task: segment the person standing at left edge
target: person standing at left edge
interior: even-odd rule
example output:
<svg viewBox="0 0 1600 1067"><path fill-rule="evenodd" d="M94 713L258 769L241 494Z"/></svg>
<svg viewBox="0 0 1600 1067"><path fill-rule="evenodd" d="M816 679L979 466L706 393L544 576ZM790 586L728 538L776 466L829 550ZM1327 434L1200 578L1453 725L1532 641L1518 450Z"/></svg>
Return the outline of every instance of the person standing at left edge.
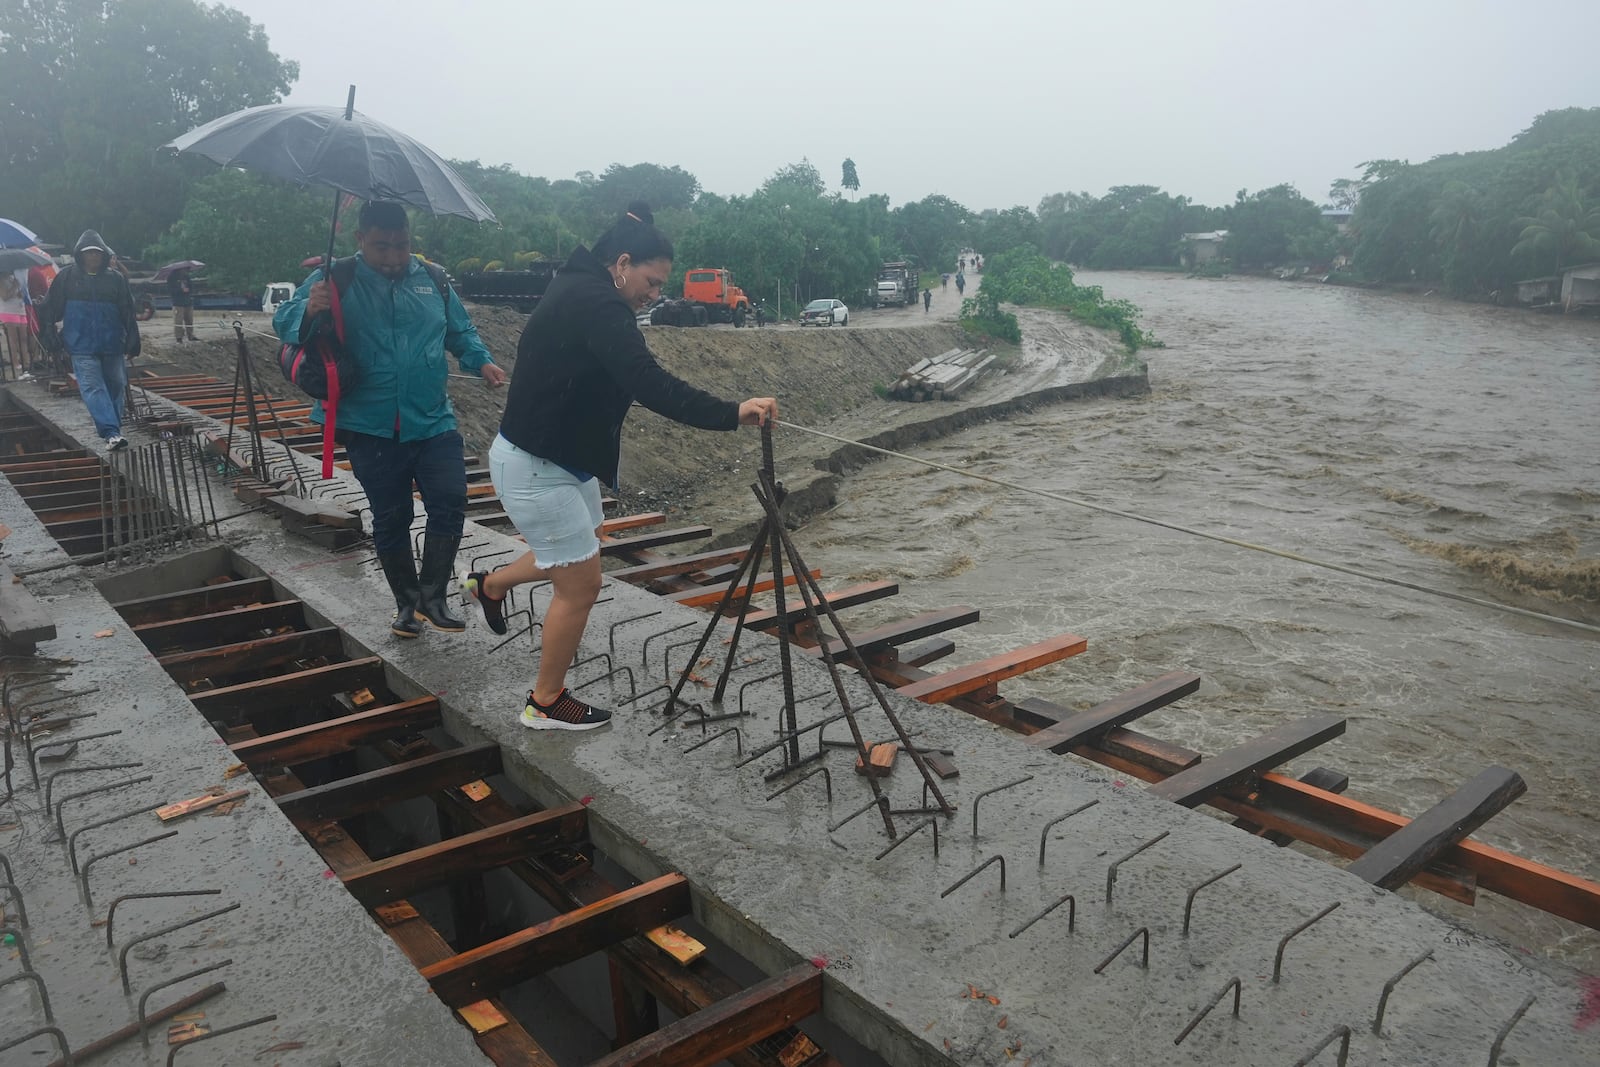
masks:
<svg viewBox="0 0 1600 1067"><path fill-rule="evenodd" d="M66 352L84 403L108 452L129 447L121 432L128 383L127 362L139 355L141 344L136 312L126 278L109 267L112 252L96 231L84 230L74 249L74 264L61 271L51 284L39 317L41 345L50 353Z"/></svg>
<svg viewBox="0 0 1600 1067"><path fill-rule="evenodd" d="M349 283L340 290L346 347L360 365L360 378L339 401L337 433L372 509L374 545L397 606L390 630L399 637L419 637L424 622L447 633L465 630L464 620L448 611L446 590L452 586L454 561L463 531L466 500L466 474L462 443L447 390L447 350L456 355L463 371L480 375L492 388L505 384L506 373L494 363L462 304L441 273L411 255L408 218L401 203L372 201L361 207L356 236L358 251ZM311 336L313 320L330 310L330 292L320 268L274 313L274 330L285 342L302 343ZM422 496L427 522L420 574L412 555L413 481ZM322 405L316 404L311 418L323 422ZM343 281L342 268L336 262L333 275Z"/></svg>

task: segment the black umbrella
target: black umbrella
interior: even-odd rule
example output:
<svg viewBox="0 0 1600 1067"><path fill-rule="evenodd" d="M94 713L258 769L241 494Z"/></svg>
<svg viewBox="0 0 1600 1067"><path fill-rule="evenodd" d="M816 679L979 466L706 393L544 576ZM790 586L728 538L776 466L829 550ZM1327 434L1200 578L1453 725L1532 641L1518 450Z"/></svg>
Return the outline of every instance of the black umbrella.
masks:
<svg viewBox="0 0 1600 1067"><path fill-rule="evenodd" d="M47 255L30 248L0 248L0 273L50 264L52 260Z"/></svg>
<svg viewBox="0 0 1600 1067"><path fill-rule="evenodd" d="M351 87L346 108L276 105L248 108L222 117L189 132L163 146L173 152L198 154L224 166L246 168L286 179L303 188L312 185L330 186L336 191L328 248L331 261L341 192L367 200L392 200L439 215L456 215L478 221L496 221L492 212L441 157L406 135L354 111L355 86Z"/></svg>

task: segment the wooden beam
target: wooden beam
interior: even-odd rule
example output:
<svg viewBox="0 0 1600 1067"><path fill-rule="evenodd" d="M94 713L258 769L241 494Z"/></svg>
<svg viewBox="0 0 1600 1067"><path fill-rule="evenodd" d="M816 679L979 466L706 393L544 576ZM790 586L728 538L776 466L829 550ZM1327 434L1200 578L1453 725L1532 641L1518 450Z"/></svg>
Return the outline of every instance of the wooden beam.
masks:
<svg viewBox="0 0 1600 1067"><path fill-rule="evenodd" d="M688 607L712 607L720 603L731 578L730 574L717 581L678 592L663 593L663 599ZM776 586L769 571L752 584L748 579L736 591L733 599L730 603L730 610L736 609L743 599L755 594L772 591ZM784 576L784 587L795 587L800 579L791 572L786 572ZM808 574L814 579L820 579L822 571L814 567Z"/></svg>
<svg viewBox="0 0 1600 1067"><path fill-rule="evenodd" d="M715 531L709 526L699 525L666 530L660 530L624 538L602 537L601 542L601 555L608 557L616 557L673 544L710 538Z"/></svg>
<svg viewBox="0 0 1600 1067"><path fill-rule="evenodd" d="M1063 714L1057 723L1029 736L1027 744L1061 754L1083 742L1104 734L1114 727L1121 726L1195 692L1201 683L1198 675L1182 671L1173 671L1080 713L1072 714L1059 706L1043 701L1020 701L1019 708L1032 704L1029 710L1043 712L1059 709Z"/></svg>
<svg viewBox="0 0 1600 1067"><path fill-rule="evenodd" d="M954 698L991 688L1001 681L1082 653L1087 647L1086 639L1073 634L1062 634L1022 648L1003 653L899 687L897 693L927 703L942 703Z"/></svg>
<svg viewBox="0 0 1600 1067"><path fill-rule="evenodd" d="M344 652L339 629L332 627L324 627L157 657L157 662L178 682L185 683L207 678L215 680L246 672L282 666L303 659L342 656Z"/></svg>
<svg viewBox="0 0 1600 1067"><path fill-rule="evenodd" d="M502 766L499 746L486 742L480 745L451 749L396 765L342 779L282 797L277 801L283 813L297 824L327 820L339 820L378 810L391 804L500 773Z"/></svg>
<svg viewBox="0 0 1600 1067"><path fill-rule="evenodd" d="M1481 842L1465 840L1439 854L1441 862L1470 872L1477 877L1478 886L1594 929L1600 929L1600 883L1526 859ZM1287 776L1269 772L1258 782L1258 801L1268 803L1298 818L1315 817L1382 838L1410 824L1407 817L1346 797L1329 794L1304 785ZM1275 824L1241 809L1236 812L1258 822L1293 833L1293 825Z"/></svg>
<svg viewBox="0 0 1600 1067"><path fill-rule="evenodd" d="M189 647L213 647L219 642L227 643L243 640L260 632L285 626L303 625L304 618L303 605L299 600L283 600L178 619L133 626L134 634L152 650Z"/></svg>
<svg viewBox="0 0 1600 1067"><path fill-rule="evenodd" d="M834 609L839 610L895 596L899 590L898 583L891 581L872 581L824 593L826 603ZM772 630L778 627L778 612L774 609L749 612L745 619L745 628L760 630ZM801 597L786 598L786 608L791 624L805 618L805 605ZM756 592L771 590L772 584L769 576L763 588L758 586ZM793 584L793 575L785 573L786 584Z"/></svg>
<svg viewBox="0 0 1600 1067"><path fill-rule="evenodd" d="M602 526L602 533L606 535L613 535L628 530L657 525L665 524L667 517L663 512L646 512L637 514L604 519Z"/></svg>
<svg viewBox="0 0 1600 1067"><path fill-rule="evenodd" d="M759 983L742 992L678 1020L594 1062L591 1067L697 1067L716 1063L822 1010L822 970L807 962Z"/></svg>
<svg viewBox="0 0 1600 1067"><path fill-rule="evenodd" d="M1390 835L1346 869L1378 887L1393 890L1403 885L1446 849L1460 841L1526 791L1526 784L1516 772L1500 766L1490 766L1402 829Z"/></svg>
<svg viewBox="0 0 1600 1067"><path fill-rule="evenodd" d="M291 766L334 755L387 738L418 732L439 725L441 708L436 697L427 696L364 711L238 742L231 746L235 757L253 768L275 765Z"/></svg>
<svg viewBox="0 0 1600 1067"><path fill-rule="evenodd" d="M736 562L743 559L749 550L749 546L721 549L652 562L606 572L605 577L618 581L640 584L660 578L703 570L707 567Z"/></svg>
<svg viewBox="0 0 1600 1067"><path fill-rule="evenodd" d="M910 618L851 634L852 641L864 657L894 646L932 636L979 621L980 611L972 606L957 606L925 612ZM844 642L835 637L827 640L828 653L834 661L848 660L848 653ZM821 659L821 648L805 648L803 654Z"/></svg>
<svg viewBox="0 0 1600 1067"><path fill-rule="evenodd" d="M580 842L587 833L587 810L582 804L572 803L478 830L358 867L342 875L346 888L369 909L458 879L492 870L561 845Z"/></svg>
<svg viewBox="0 0 1600 1067"><path fill-rule="evenodd" d="M305 709L308 703L340 693L347 693L384 684L384 660L379 657L365 657L190 694L191 703L209 720L223 720L231 723L265 717L275 720Z"/></svg>
<svg viewBox="0 0 1600 1067"><path fill-rule="evenodd" d="M921 667L954 654L956 647L955 643L947 638L931 638L913 647L897 649L897 662L910 667Z"/></svg>
<svg viewBox="0 0 1600 1067"><path fill-rule="evenodd" d="M1319 715L1284 724L1258 737L1151 786L1148 793L1187 807L1195 807L1217 793L1262 771L1270 769L1345 733L1346 721L1339 716Z"/></svg>
<svg viewBox="0 0 1600 1067"><path fill-rule="evenodd" d="M441 1000L453 1007L473 1002L549 970L591 954L687 913L691 907L688 882L681 874L668 874L599 901L421 969Z"/></svg>

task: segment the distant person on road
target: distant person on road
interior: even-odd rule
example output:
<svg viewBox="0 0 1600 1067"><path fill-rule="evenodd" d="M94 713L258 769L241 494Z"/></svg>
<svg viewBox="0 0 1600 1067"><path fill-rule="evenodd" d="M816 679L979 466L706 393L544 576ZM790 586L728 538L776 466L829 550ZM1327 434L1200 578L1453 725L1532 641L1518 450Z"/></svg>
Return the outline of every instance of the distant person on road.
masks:
<svg viewBox="0 0 1600 1067"><path fill-rule="evenodd" d="M55 276L39 314L41 343L49 353L64 353L69 359L83 400L108 451L124 450L129 444L120 432L128 385L127 362L139 355L141 342L135 307L126 278L109 267L112 252L96 231L85 230L74 248L74 263Z"/></svg>
<svg viewBox="0 0 1600 1067"><path fill-rule="evenodd" d="M922 297L925 309L925 314L931 310L932 293L930 288L925 288L923 292Z"/></svg>
<svg viewBox="0 0 1600 1067"><path fill-rule="evenodd" d="M947 289L950 279L950 275L947 271L941 274L941 289Z"/></svg>
<svg viewBox="0 0 1600 1067"><path fill-rule="evenodd" d="M532 550L504 568L468 574L462 590L479 601L490 629L505 634L503 599L512 586L539 580L551 581L554 593L541 630L542 647L537 679L522 705L520 723L532 729L589 730L610 721L611 711L579 701L563 684L601 586L601 485L617 487L622 424L633 401L671 419L701 429L731 431L742 425L765 425L779 414L775 398L726 401L674 377L657 363L637 325L635 312L657 298L672 269L672 248L643 202L635 202L589 249L579 245L556 276L522 331L511 389L499 433L489 452L490 474L501 502Z"/></svg>
<svg viewBox="0 0 1600 1067"><path fill-rule="evenodd" d="M193 324L193 285L188 268L171 272L168 279L168 288L173 310L173 323L176 342L181 343L185 341L185 330L187 326L187 340L192 341L196 340Z"/></svg>
<svg viewBox="0 0 1600 1067"><path fill-rule="evenodd" d="M958 271L955 278L956 285L958 292L958 296L964 295L965 283L965 277L963 272Z"/></svg>
<svg viewBox="0 0 1600 1067"><path fill-rule="evenodd" d="M344 447L372 510L374 547L397 606L390 631L403 638L420 637L424 623L444 632L462 632L466 623L446 607L464 522L467 493L463 444L447 389L447 351L455 354L462 370L480 376L493 388L506 382L453 288L440 294L438 278L410 253L409 217L398 202L370 201L361 207L356 235L358 251L349 284L339 290L346 348L360 365L360 378L338 403L336 439ZM274 330L284 342L301 343L310 338L317 318L331 309L331 291L320 267L274 313ZM414 517L413 484L420 493L428 517L419 572L409 530ZM325 422L320 401L312 412L313 421ZM340 278L339 263L331 269Z"/></svg>

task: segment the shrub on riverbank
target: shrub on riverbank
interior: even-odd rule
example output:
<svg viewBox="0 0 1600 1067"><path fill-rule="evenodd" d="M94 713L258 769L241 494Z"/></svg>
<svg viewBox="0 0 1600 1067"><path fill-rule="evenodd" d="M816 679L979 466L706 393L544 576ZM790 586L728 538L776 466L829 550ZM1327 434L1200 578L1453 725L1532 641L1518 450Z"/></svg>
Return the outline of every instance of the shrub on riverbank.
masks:
<svg viewBox="0 0 1600 1067"><path fill-rule="evenodd" d="M1049 308L1062 311L1090 326L1115 332L1131 353L1146 347L1161 347L1160 343L1138 325L1139 309L1129 301L1105 298L1099 286L1078 286L1069 267L1054 264L1032 248L1019 247L986 260L979 298L990 297L997 313L1000 300L1024 306ZM963 323L969 320L965 304L962 313ZM972 319L982 322L976 311Z"/></svg>

